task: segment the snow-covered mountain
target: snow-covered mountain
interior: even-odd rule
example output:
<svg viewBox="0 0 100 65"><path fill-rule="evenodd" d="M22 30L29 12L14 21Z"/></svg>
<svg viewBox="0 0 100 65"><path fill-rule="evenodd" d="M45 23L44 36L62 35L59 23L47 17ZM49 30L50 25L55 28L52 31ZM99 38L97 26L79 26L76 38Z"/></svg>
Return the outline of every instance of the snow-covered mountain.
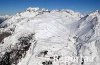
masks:
<svg viewBox="0 0 100 65"><path fill-rule="evenodd" d="M98 10L85 16L84 17L81 13L72 11L73 10L52 10L50 11L46 9L34 8L29 7L25 12L18 13L15 15L8 18L3 22L0 25L0 65L100 65L100 40L99 36L100 28L100 11L98 11ZM73 60L74 57L74 62Z"/></svg>

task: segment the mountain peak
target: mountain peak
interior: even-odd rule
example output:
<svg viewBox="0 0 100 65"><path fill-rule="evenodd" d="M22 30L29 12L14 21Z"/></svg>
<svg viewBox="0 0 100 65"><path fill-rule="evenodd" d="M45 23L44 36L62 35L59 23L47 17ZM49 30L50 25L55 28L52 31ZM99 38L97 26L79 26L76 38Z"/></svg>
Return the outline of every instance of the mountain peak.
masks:
<svg viewBox="0 0 100 65"><path fill-rule="evenodd" d="M40 9L39 7L29 7L25 10L30 12L33 11L35 12L40 11L47 11L49 10L44 8Z"/></svg>
<svg viewBox="0 0 100 65"><path fill-rule="evenodd" d="M92 13L94 14L100 14L100 10L97 10Z"/></svg>
<svg viewBox="0 0 100 65"><path fill-rule="evenodd" d="M37 11L41 8L37 7L33 7L35 8L29 7L29 9L28 7L26 11Z"/></svg>
<svg viewBox="0 0 100 65"><path fill-rule="evenodd" d="M99 10L94 11L100 14L100 10Z"/></svg>

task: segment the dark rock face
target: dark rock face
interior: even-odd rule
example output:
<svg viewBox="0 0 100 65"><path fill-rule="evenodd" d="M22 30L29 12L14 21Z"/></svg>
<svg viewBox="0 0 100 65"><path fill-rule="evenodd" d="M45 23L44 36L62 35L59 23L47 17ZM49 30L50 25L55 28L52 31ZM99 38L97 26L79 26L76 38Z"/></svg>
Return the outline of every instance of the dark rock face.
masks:
<svg viewBox="0 0 100 65"><path fill-rule="evenodd" d="M41 63L44 65L53 65L52 62L53 61L46 61Z"/></svg>
<svg viewBox="0 0 100 65"><path fill-rule="evenodd" d="M41 51L38 55L40 58L41 56L45 57L45 56L48 52L46 49L45 51Z"/></svg>
<svg viewBox="0 0 100 65"><path fill-rule="evenodd" d="M0 18L0 24L3 22Z"/></svg>
<svg viewBox="0 0 100 65"><path fill-rule="evenodd" d="M3 22L9 18L1 17L0 18L0 28L3 28L7 26L8 25L2 26L2 24Z"/></svg>
<svg viewBox="0 0 100 65"><path fill-rule="evenodd" d="M5 20L2 18L0 18L0 24Z"/></svg>
<svg viewBox="0 0 100 65"><path fill-rule="evenodd" d="M22 37L18 39L19 41L20 42L16 44L19 44L15 46L18 48L14 49L13 49L9 52L7 52L5 53L0 61L0 65L13 65L11 64L16 65L17 65L17 64L22 57L25 57L26 53L30 47L31 43L29 42L32 38L32 35L31 35L27 37Z"/></svg>
<svg viewBox="0 0 100 65"><path fill-rule="evenodd" d="M0 18L0 25L3 21L2 18L1 20Z"/></svg>
<svg viewBox="0 0 100 65"><path fill-rule="evenodd" d="M2 32L0 35L0 42L6 37L10 36L12 34L8 32Z"/></svg>
<svg viewBox="0 0 100 65"><path fill-rule="evenodd" d="M0 62L0 65L11 65L10 60L10 53L8 52L7 51L4 55L4 56Z"/></svg>

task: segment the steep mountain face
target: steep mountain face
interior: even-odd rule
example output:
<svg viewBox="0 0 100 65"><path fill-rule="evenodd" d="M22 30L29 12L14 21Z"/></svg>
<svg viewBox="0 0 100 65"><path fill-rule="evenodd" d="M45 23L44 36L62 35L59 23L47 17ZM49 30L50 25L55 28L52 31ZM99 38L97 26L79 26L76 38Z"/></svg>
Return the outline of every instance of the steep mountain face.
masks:
<svg viewBox="0 0 100 65"><path fill-rule="evenodd" d="M96 34L99 33L100 25L99 26L100 20L100 11L96 11L85 16L77 12L75 12L71 10L54 10L50 11L46 9L33 8L29 7L25 12L19 13L9 18L2 23L0 25L0 65L100 65L100 41L99 43L100 39L99 36L100 34Z"/></svg>

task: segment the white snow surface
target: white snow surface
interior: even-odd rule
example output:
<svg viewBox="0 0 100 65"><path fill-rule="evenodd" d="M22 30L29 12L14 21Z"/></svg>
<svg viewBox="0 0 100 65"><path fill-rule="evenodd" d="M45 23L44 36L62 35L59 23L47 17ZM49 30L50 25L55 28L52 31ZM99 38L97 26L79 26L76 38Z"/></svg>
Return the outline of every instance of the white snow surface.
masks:
<svg viewBox="0 0 100 65"><path fill-rule="evenodd" d="M18 39L22 37L29 36L27 35L33 34L31 41L30 39L31 46L30 46L28 51L26 51L26 53L25 57L21 58L17 64L18 65L43 65L43 63L43 62L48 61L52 61L52 64L44 64L45 65L66 65L64 64L68 63L68 65L100 65L100 40L99 36L100 34L97 35L98 32L100 32L100 11L96 11L87 15L88 16L83 16L81 13L72 11L73 10L54 10L50 11L46 9L33 8L29 7L25 12L18 13L15 15L11 17L2 23L1 22L0 34L2 34L4 32L9 32L12 34L9 36L4 38L0 44L0 55L2 56L6 53L4 52L8 52L15 48L17 43L19 42ZM78 62L74 62L68 61L70 62L65 62L64 58L69 56L72 57L79 57ZM44 51L46 50L49 52L44 56L38 56L40 52ZM55 60L50 59L50 57L54 57L56 56L60 56L59 60ZM85 62L85 57L89 57L87 58L89 59L93 58L91 62ZM83 58L84 60L84 61L82 60ZM61 62L62 61L64 62Z"/></svg>

